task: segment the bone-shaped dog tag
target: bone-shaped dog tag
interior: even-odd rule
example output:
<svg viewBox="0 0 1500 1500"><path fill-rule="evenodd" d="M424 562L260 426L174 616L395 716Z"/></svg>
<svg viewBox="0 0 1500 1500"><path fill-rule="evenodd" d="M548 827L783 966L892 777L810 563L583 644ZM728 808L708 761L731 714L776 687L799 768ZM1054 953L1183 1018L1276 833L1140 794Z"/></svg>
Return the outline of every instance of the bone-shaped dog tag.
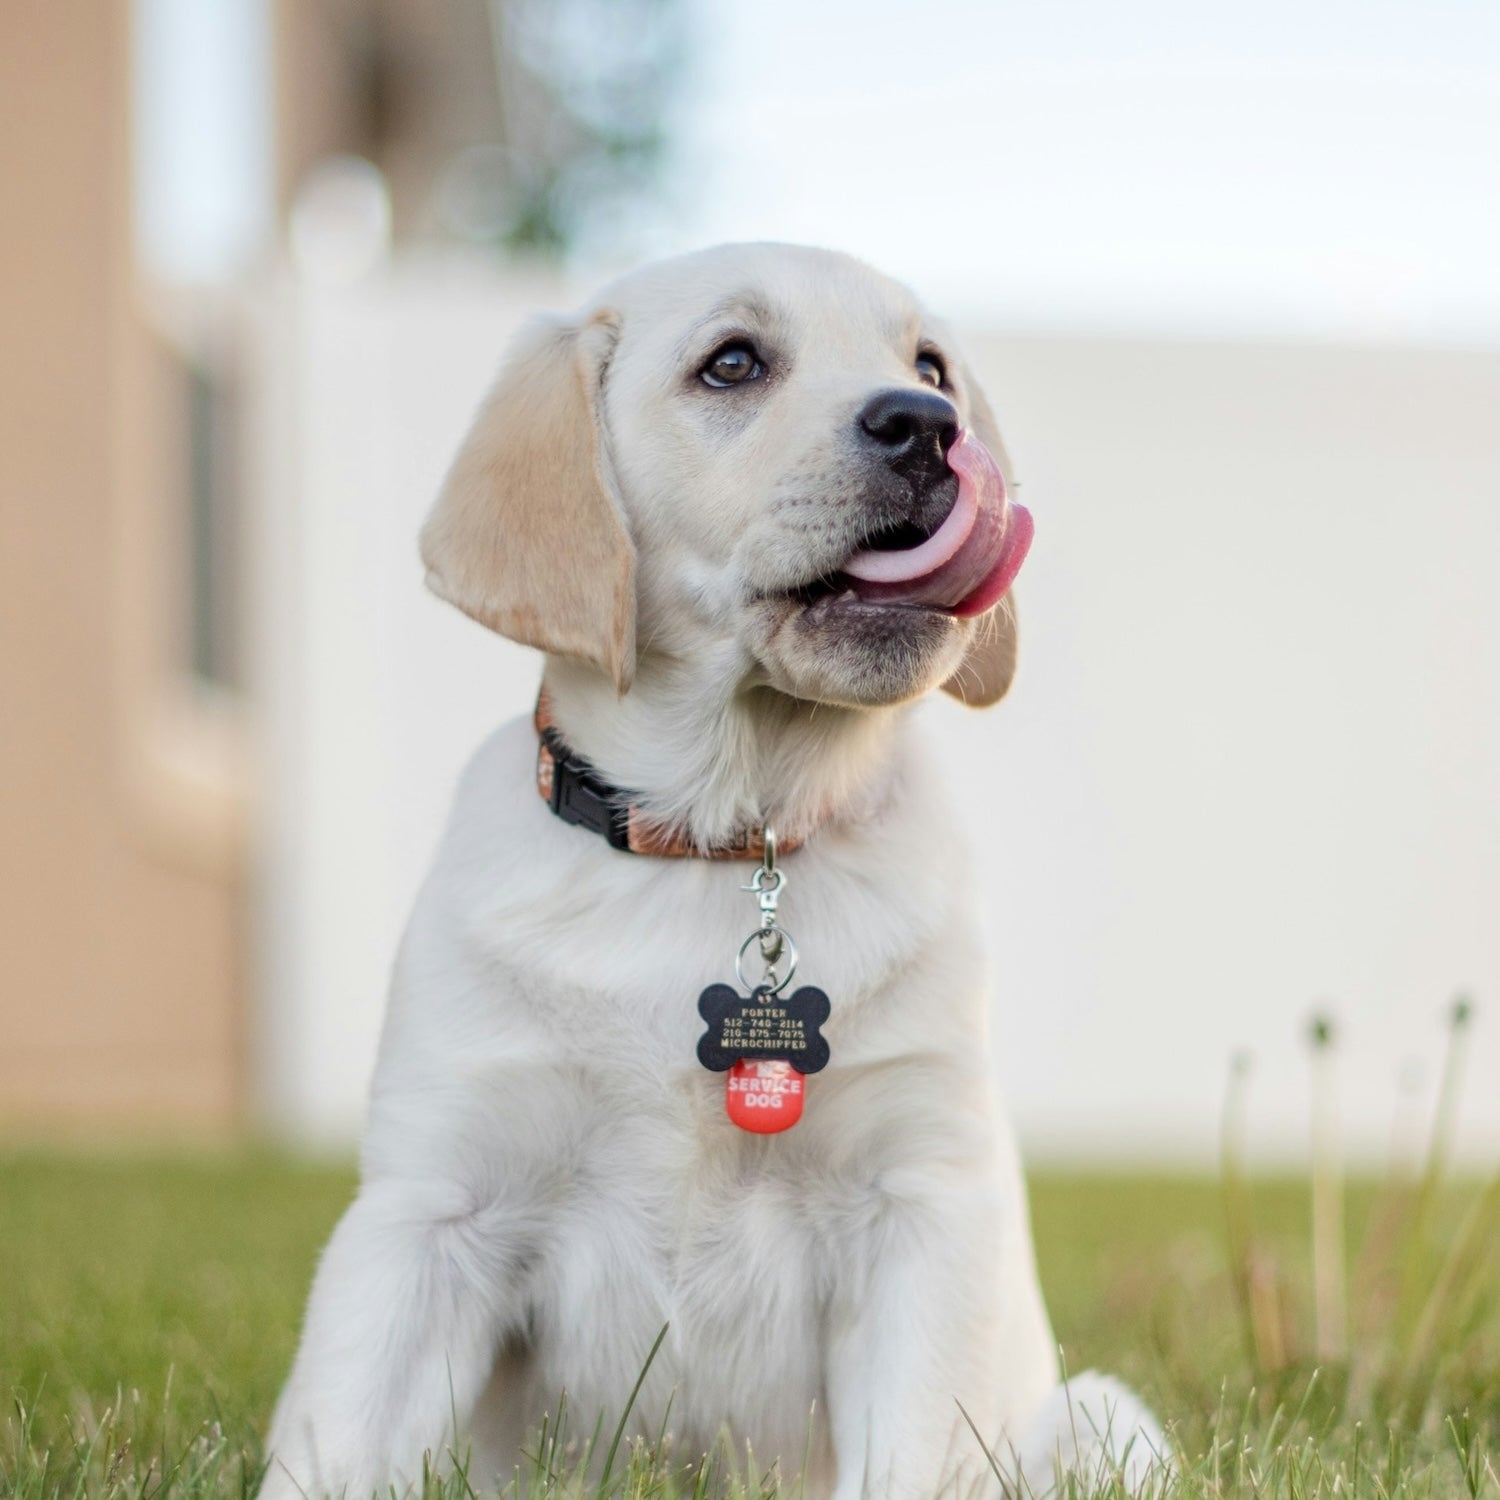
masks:
<svg viewBox="0 0 1500 1500"><path fill-rule="evenodd" d="M708 1026L697 1046L700 1063L711 1071L726 1071L726 1112L737 1126L756 1133L773 1133L791 1127L801 1116L805 1092L804 1075L820 1071L829 1061L829 1046L819 1030L831 1012L830 1000L822 990L804 986L789 997L776 996L763 987L747 998L723 984L711 986L701 994L698 1009Z"/></svg>

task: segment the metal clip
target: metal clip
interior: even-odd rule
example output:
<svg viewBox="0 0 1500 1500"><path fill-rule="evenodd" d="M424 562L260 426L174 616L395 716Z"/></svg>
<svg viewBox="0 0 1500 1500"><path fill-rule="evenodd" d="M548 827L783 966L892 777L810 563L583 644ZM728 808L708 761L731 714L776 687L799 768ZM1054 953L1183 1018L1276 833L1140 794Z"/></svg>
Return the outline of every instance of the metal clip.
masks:
<svg viewBox="0 0 1500 1500"><path fill-rule="evenodd" d="M760 928L744 945L747 949L752 940L757 940L768 986L777 989L786 980L778 980L777 967L783 956L789 941L776 923L777 905L786 885L786 874L776 863L777 842L774 830L769 824L763 830L763 863L752 873L749 883L740 888L756 894L760 910Z"/></svg>

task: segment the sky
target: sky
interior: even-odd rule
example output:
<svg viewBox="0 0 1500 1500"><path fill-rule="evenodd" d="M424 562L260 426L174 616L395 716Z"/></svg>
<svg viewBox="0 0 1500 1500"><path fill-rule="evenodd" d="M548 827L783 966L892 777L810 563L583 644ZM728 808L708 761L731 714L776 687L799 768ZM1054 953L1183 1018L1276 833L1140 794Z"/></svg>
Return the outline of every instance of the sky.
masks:
<svg viewBox="0 0 1500 1500"><path fill-rule="evenodd" d="M904 277L944 310L1020 330L1500 346L1500 6L1483 0L1258 0L1253 6L1164 0L1051 0L1047 3L881 0L696 0L691 11L697 56L676 111L678 146L666 200L644 239L652 250L737 238L785 238L846 247Z"/></svg>
<svg viewBox="0 0 1500 1500"><path fill-rule="evenodd" d="M909 280L940 311L1009 331L1500 347L1500 4L1495 0L1196 0L925 0L682 0L689 64L670 115L673 144L662 196L630 222L607 227L583 276L650 255L727 239L780 238L844 247ZM210 278L251 264L270 227L270 12L267 0L139 0L137 128L145 160L136 202L144 261L167 280Z"/></svg>

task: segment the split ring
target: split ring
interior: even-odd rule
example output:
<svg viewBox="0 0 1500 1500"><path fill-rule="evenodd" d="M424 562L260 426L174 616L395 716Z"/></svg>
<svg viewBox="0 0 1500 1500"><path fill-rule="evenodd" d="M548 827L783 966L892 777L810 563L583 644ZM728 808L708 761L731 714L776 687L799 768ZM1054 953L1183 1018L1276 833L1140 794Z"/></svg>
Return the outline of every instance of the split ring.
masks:
<svg viewBox="0 0 1500 1500"><path fill-rule="evenodd" d="M736 972L741 985L752 993L758 989L769 995L778 995L791 980L796 969L798 960L797 948L791 936L778 926L773 925L768 928L755 930L742 942L736 958ZM752 984L744 973L744 960L752 945L760 942L763 938L774 933L781 941L787 961L786 973L772 986L766 986L764 980L758 985Z"/></svg>

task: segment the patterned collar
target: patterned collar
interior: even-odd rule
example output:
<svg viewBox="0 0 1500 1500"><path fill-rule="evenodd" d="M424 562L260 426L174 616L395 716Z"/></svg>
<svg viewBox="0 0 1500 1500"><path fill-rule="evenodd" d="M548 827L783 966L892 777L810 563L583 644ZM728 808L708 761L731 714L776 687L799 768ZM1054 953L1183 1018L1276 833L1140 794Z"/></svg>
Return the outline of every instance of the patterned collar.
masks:
<svg viewBox="0 0 1500 1500"><path fill-rule="evenodd" d="M555 722L550 695L542 689L533 718L540 739L536 775L538 791L553 813L564 821L599 833L613 849L654 857L763 860L765 850L764 825L750 826L728 843L706 847L695 844L686 837L651 821L627 792L606 782L594 766L569 748ZM800 840L778 837L778 852L784 854L798 848Z"/></svg>

